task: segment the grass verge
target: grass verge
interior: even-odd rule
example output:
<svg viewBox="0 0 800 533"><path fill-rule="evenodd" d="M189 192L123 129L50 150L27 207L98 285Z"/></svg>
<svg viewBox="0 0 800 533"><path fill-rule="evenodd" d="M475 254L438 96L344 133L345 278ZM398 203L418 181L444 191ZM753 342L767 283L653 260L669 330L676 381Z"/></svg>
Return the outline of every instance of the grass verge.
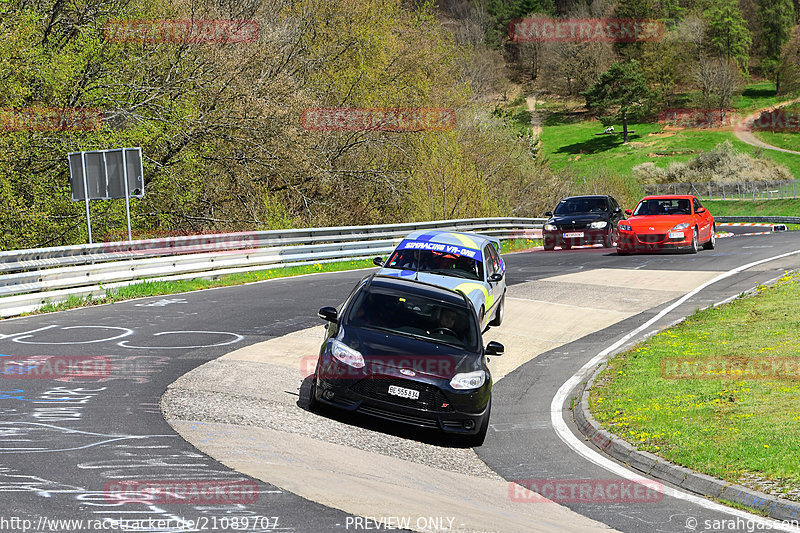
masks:
<svg viewBox="0 0 800 533"><path fill-rule="evenodd" d="M213 279L194 279L170 281L142 281L125 286L106 290L104 295L97 297L88 296L84 297L71 296L65 301L46 305L33 312L23 315L39 314L76 308L110 303L138 298L187 292L219 287L231 286L277 278L323 272L334 272L368 268L374 266L371 260L321 263L226 275ZM501 253L525 250L542 244L540 239L521 238L501 241Z"/></svg>
<svg viewBox="0 0 800 533"><path fill-rule="evenodd" d="M215 279L193 279L170 281L142 281L125 286L106 290L105 295L97 297L70 297L65 301L54 304L48 304L29 314L38 314L80 307L110 303L144 297L173 294L219 287L231 286L271 279L321 272L334 272L373 267L372 260L332 262L280 268L225 275Z"/></svg>
<svg viewBox="0 0 800 533"><path fill-rule="evenodd" d="M703 200L703 205L707 207L714 216L800 216L800 198L791 198L787 199L763 200ZM800 185L796 193L800 194Z"/></svg>
<svg viewBox="0 0 800 533"><path fill-rule="evenodd" d="M660 455L670 461L727 480L800 502L800 298L800 273L785 274L774 286L758 288L752 296L741 298L721 307L697 312L676 327L664 331L613 359L598 377L590 396L590 411L606 428L643 450Z"/></svg>

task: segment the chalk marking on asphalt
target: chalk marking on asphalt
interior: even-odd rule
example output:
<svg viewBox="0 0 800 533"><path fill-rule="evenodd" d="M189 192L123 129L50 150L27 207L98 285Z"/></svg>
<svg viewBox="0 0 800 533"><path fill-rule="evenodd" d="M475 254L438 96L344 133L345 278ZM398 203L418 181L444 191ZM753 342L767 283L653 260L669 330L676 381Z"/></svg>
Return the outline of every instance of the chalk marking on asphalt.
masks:
<svg viewBox="0 0 800 533"><path fill-rule="evenodd" d="M702 284L662 310L656 315L599 353L584 365L568 380L559 388L551 403L551 422L558 437L576 453L591 462L625 479L634 481L642 478L642 474L631 470L615 462L592 449L573 434L564 418L562 407L569 395L589 373L599 363L629 340L651 326L666 315L706 288L717 282L758 265L794 255L800 254L800 249L743 265L723 273ZM795 532L800 531L800 529L776 520L762 517L717 503L684 491L663 485L660 491L665 495L690 502L704 508L742 518L752 523L777 530Z"/></svg>
<svg viewBox="0 0 800 533"><path fill-rule="evenodd" d="M89 329L93 328L98 329L109 329L122 330L121 334L111 337L93 340L81 341L62 341L54 342L32 341L25 341L23 340L34 336L27 334L10 339L14 342L22 344L41 345L63 345L86 344L110 341L122 338L133 334L133 330L122 327L95 325L79 325L75 326L70 326L59 328L65 330L79 329L84 328ZM43 330L49 328L40 328Z"/></svg>
<svg viewBox="0 0 800 533"><path fill-rule="evenodd" d="M232 336L235 337L231 340L219 343L206 345L182 346L137 346L127 344L128 341L122 341L116 344L122 347L134 349L190 349L214 347L229 345L239 342L244 339L244 336L230 332L206 331L188 331L173 331L161 332L153 334L154 337L163 335L188 333L195 334L215 334Z"/></svg>

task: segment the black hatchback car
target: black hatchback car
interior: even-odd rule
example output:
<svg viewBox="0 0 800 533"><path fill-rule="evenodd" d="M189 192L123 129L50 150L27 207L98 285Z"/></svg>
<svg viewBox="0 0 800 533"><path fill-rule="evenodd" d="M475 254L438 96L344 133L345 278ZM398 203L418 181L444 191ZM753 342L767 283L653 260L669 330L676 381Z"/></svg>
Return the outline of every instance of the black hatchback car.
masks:
<svg viewBox="0 0 800 533"><path fill-rule="evenodd" d="M349 411L424 428L431 428L462 436L471 446L483 444L490 418L492 381L485 356L503 354L503 345L491 341L484 348L477 316L468 298L462 293L417 281L373 274L359 283L338 311L332 307L321 308L318 315L329 322L312 380L310 398L312 407L320 403Z"/></svg>
<svg viewBox="0 0 800 533"><path fill-rule="evenodd" d="M546 216L550 217L543 226L543 245L545 250L553 250L557 245L564 249L569 249L573 246L580 245L601 243L605 247L615 247L618 239L618 231L617 224L624 216L621 208L613 197L605 195L593 195L589 196L575 196L562 199L552 212L545 212Z"/></svg>

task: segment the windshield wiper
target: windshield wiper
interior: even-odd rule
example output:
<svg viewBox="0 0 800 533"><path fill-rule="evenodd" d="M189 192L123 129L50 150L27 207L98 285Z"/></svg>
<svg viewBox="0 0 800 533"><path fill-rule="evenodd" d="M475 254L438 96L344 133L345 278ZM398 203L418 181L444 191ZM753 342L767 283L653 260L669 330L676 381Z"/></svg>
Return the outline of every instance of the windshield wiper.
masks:
<svg viewBox="0 0 800 533"><path fill-rule="evenodd" d="M438 338L427 336L410 333L379 326L367 325L363 325L359 327L366 327L366 328L404 336L428 342L432 341L438 344L442 344L461 349L469 349L461 344L457 344L453 342L444 341Z"/></svg>

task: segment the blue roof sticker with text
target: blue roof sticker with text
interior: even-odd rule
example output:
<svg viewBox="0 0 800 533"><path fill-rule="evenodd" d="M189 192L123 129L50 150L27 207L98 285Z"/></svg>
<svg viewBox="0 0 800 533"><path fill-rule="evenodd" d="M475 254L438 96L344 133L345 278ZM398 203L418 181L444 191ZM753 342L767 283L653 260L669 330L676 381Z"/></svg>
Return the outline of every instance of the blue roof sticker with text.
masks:
<svg viewBox="0 0 800 533"><path fill-rule="evenodd" d="M425 250L451 254L464 257L468 257L477 261L483 261L481 251L456 245L451 245L431 242L403 240L398 247L399 250Z"/></svg>

